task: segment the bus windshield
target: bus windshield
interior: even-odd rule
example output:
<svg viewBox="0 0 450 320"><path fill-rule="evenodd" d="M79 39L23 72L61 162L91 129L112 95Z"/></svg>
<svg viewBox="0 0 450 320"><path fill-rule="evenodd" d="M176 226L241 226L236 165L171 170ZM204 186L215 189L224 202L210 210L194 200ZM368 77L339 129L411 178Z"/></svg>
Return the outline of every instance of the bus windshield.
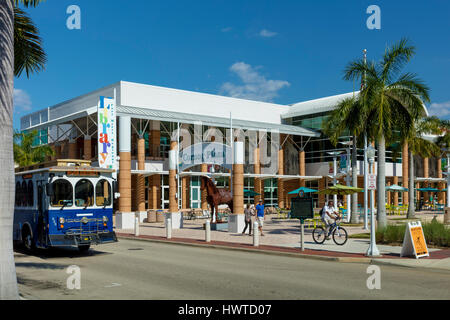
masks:
<svg viewBox="0 0 450 320"><path fill-rule="evenodd" d="M84 207L93 206L94 204L94 189L93 185L89 180L85 179L82 179L76 183L75 188L75 203L77 207Z"/></svg>
<svg viewBox="0 0 450 320"><path fill-rule="evenodd" d="M64 179L58 179L52 183L53 185L53 189L54 191L50 201L52 206L61 207L65 207L69 206L69 207L73 205L73 191L72 184L68 181Z"/></svg>

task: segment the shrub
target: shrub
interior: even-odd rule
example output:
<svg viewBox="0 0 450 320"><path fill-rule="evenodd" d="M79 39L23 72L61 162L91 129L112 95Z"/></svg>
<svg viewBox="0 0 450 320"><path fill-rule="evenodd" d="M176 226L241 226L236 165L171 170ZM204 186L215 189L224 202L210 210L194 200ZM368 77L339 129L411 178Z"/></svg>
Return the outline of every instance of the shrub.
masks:
<svg viewBox="0 0 450 320"><path fill-rule="evenodd" d="M443 247L450 247L450 229L443 224L437 221L435 217L431 222L422 224L423 229L424 233L425 239L428 245L431 245ZM389 225L383 229L378 229L376 232L376 241L379 243L389 244L392 243L402 243L403 241L406 229L406 224L402 224L400 225Z"/></svg>

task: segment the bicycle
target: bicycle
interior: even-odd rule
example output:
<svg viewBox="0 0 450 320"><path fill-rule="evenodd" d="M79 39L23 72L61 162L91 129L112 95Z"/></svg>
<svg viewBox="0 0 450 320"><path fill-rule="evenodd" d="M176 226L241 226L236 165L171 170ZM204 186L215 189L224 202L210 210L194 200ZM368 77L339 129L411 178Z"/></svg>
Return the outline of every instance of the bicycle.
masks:
<svg viewBox="0 0 450 320"><path fill-rule="evenodd" d="M331 230L329 233L332 237L334 242L338 245L343 245L347 242L348 236L347 232L344 228L340 226L340 219L334 223L330 226ZM313 240L318 244L323 244L327 237L326 230L321 226L317 226L313 231Z"/></svg>

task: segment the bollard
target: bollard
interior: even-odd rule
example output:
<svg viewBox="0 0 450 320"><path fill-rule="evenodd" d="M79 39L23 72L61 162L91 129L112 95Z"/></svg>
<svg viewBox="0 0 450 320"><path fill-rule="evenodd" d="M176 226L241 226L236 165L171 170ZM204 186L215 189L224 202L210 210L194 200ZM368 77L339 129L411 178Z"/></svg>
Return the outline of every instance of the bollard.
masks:
<svg viewBox="0 0 450 320"><path fill-rule="evenodd" d="M205 227L205 241L207 242L211 242L211 231L210 220L208 220L210 219L206 220Z"/></svg>
<svg viewBox="0 0 450 320"><path fill-rule="evenodd" d="M171 220L172 219L168 218L166 220L166 235L167 239L171 239L172 235L172 225Z"/></svg>
<svg viewBox="0 0 450 320"><path fill-rule="evenodd" d="M253 231L253 246L258 247L259 245L259 226L258 222L255 221L253 225L254 230Z"/></svg>
<svg viewBox="0 0 450 320"><path fill-rule="evenodd" d="M135 236L139 236L139 216L135 215Z"/></svg>

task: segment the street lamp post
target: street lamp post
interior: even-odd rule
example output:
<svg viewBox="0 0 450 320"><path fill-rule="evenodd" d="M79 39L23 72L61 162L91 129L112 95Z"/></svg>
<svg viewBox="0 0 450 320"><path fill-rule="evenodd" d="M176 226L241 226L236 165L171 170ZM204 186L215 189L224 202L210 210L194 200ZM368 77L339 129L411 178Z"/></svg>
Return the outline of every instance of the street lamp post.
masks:
<svg viewBox="0 0 450 320"><path fill-rule="evenodd" d="M339 142L342 144L347 146L347 150L346 148L347 153L346 172L346 182L347 186L351 186L350 179L351 179L350 172L350 146L353 146L353 142L351 139L350 141L344 142ZM351 195L347 195L347 212L348 212L347 217L347 221L349 224L351 217ZM356 187L358 186L354 186L352 187Z"/></svg>
<svg viewBox="0 0 450 320"><path fill-rule="evenodd" d="M335 186L337 183L337 178L336 180L337 174L337 156L341 154L343 152L339 151L334 151L336 152L328 152L332 157L333 155L333 185ZM333 195L333 200L335 209L338 210L337 203L337 194Z"/></svg>
<svg viewBox="0 0 450 320"><path fill-rule="evenodd" d="M375 257L376 256L380 256L379 250L378 249L376 245L375 221L374 202L374 190L371 190L370 198L371 206L370 212L371 214L370 242L369 247L367 251L367 256ZM375 158L375 149L371 145L367 147L367 152L366 150L368 160L370 164L369 169L370 173L374 173L372 171L372 166L374 162Z"/></svg>

